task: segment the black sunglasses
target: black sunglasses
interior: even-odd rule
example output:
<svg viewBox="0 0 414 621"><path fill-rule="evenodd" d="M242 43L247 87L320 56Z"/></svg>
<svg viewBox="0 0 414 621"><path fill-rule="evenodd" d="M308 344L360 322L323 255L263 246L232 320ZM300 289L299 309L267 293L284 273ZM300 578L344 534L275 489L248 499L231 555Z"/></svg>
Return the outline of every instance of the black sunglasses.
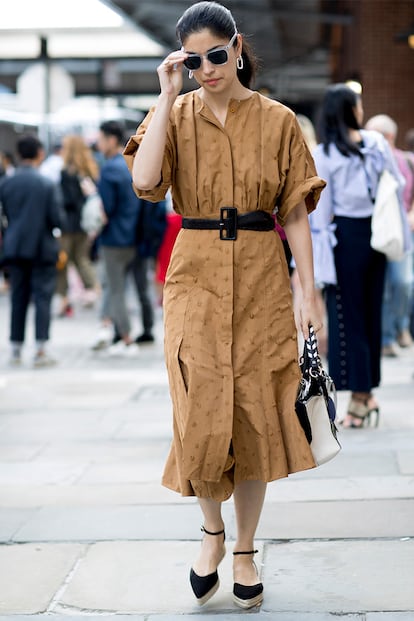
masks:
<svg viewBox="0 0 414 621"><path fill-rule="evenodd" d="M213 64L218 65L222 65L228 63L228 51L232 46L234 42L237 35L237 31L236 31L230 41L226 46L219 47L207 53L202 55L198 54L189 54L187 58L183 62L184 66L191 71L195 71L201 68L203 58L206 59Z"/></svg>

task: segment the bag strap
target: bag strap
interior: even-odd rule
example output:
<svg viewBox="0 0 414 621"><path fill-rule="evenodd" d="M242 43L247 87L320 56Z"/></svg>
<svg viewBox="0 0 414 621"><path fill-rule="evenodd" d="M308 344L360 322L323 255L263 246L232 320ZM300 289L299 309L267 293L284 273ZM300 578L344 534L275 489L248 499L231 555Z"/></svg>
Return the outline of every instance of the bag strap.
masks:
<svg viewBox="0 0 414 621"><path fill-rule="evenodd" d="M326 404L329 413L329 397L326 382L327 376L322 366L322 363L318 352L317 339L313 326L309 325L309 338L305 339L304 352L304 364L310 377L316 382L320 389Z"/></svg>
<svg viewBox="0 0 414 621"><path fill-rule="evenodd" d="M315 373L319 374L320 364L320 358L318 350L316 334L312 325L309 325L309 338L305 340L305 348L306 356L308 364L307 363L308 368Z"/></svg>

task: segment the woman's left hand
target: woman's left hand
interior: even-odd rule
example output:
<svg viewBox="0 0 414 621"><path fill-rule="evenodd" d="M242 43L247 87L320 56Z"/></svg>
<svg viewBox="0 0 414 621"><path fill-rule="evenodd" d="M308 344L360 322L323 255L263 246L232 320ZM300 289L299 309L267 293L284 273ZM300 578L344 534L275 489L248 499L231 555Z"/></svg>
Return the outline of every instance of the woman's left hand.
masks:
<svg viewBox="0 0 414 621"><path fill-rule="evenodd" d="M309 327L311 324L317 333L323 326L323 318L321 315L320 305L317 304L316 295L315 293L312 295L302 299L299 312L300 316L300 326L305 339L309 338Z"/></svg>

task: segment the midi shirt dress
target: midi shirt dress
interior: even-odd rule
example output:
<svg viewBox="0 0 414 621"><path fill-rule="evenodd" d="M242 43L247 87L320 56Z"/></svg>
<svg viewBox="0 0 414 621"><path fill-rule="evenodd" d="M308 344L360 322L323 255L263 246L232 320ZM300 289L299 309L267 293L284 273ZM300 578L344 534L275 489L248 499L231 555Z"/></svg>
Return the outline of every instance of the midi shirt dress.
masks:
<svg viewBox="0 0 414 621"><path fill-rule="evenodd" d="M222 501L230 497L236 484L248 480L271 481L315 466L308 443L297 419L294 406L300 376L297 343L288 270L281 240L276 232L239 230L236 241L220 240L218 230L182 230L175 243L164 288L165 353L173 408L173 440L163 477L163 484L185 496L197 496ZM182 217L218 219L221 207L236 207L241 214L261 209L272 214L277 207L277 221L283 226L289 212L305 199L309 213L313 209L325 184L316 174L313 162L293 113L288 108L255 92L247 100L230 100L225 125L221 124L194 90L177 98L171 112L160 184L151 191L136 190L141 198L159 202L171 186L174 208ZM129 168L154 111L150 111L123 151Z"/></svg>

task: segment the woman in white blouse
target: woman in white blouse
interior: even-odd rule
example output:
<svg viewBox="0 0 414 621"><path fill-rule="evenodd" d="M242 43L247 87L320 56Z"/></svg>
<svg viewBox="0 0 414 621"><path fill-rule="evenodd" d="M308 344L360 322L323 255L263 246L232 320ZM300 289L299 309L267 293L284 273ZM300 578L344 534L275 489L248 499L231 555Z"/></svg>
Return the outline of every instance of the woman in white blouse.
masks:
<svg viewBox="0 0 414 621"><path fill-rule="evenodd" d="M386 140L377 132L362 130L363 110L360 96L344 84L337 84L328 88L324 99L321 120L321 143L315 149L313 154L318 174L327 181L327 187L322 194L318 208L310 217L314 249L315 275L318 284L325 286L328 318L328 350L329 370L338 390L350 390L351 396L343 425L347 427L360 427L371 422L379 423L379 405L372 391L380 382L381 326L381 310L386 259L384 255L372 249L370 245L372 214L379 178L383 170L387 168L399 179L398 171Z"/></svg>

